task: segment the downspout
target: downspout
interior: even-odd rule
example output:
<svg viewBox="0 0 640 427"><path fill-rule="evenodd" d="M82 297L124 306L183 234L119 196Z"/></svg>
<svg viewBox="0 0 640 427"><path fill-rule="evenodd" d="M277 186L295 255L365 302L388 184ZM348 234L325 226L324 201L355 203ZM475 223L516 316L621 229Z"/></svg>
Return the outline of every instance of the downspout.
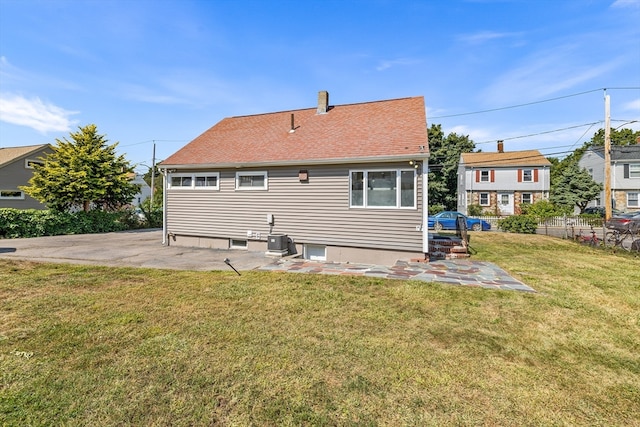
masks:
<svg viewBox="0 0 640 427"><path fill-rule="evenodd" d="M169 244L167 236L168 231L167 228L167 170L162 168L163 182L163 228L162 226L163 231L162 244L167 247Z"/></svg>
<svg viewBox="0 0 640 427"><path fill-rule="evenodd" d="M424 255L426 259L429 253L428 228L428 162L428 158L425 158L422 165L422 230L423 236L422 234L423 243L422 241L423 250Z"/></svg>

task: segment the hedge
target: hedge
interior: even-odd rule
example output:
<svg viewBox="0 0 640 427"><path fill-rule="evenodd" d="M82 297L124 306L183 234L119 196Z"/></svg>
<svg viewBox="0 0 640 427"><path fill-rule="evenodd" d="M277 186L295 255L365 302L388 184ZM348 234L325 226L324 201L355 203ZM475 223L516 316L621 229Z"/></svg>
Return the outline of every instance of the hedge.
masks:
<svg viewBox="0 0 640 427"><path fill-rule="evenodd" d="M538 221L534 217L526 215L514 215L498 220L498 228L504 231L517 233L528 234L535 234L538 226Z"/></svg>
<svg viewBox="0 0 640 427"><path fill-rule="evenodd" d="M33 209L23 210L8 208L0 208L0 238L20 238L72 234L81 234L111 232L139 228L140 224L129 210L110 212L96 210L87 212L63 213L50 210L39 210Z"/></svg>

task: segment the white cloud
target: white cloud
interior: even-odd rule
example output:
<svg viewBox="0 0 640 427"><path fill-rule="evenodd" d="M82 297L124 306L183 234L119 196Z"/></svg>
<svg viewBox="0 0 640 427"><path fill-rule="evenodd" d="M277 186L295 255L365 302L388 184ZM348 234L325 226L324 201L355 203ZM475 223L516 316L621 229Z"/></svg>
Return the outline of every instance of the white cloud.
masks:
<svg viewBox="0 0 640 427"><path fill-rule="evenodd" d="M611 6L611 7L618 8L640 8L640 0L616 0Z"/></svg>
<svg viewBox="0 0 640 427"><path fill-rule="evenodd" d="M488 41L498 39L515 37L521 35L521 33L510 33L508 32L504 33L487 31L483 31L478 33L461 35L457 38L462 41L471 44L481 44Z"/></svg>
<svg viewBox="0 0 640 427"><path fill-rule="evenodd" d="M79 112L68 111L49 103L45 103L37 97L30 99L25 98L19 95L4 94L0 94L0 121L21 126L29 127L43 133L51 132L70 131L71 125L76 123L68 117Z"/></svg>
<svg viewBox="0 0 640 427"><path fill-rule="evenodd" d="M640 112L640 99L637 99L623 104L622 106L622 110L625 111L629 111L635 113L636 113Z"/></svg>
<svg viewBox="0 0 640 427"><path fill-rule="evenodd" d="M420 61L415 59L405 58L400 58L393 60L385 60L380 62L376 69L378 71L383 71L392 67L400 65L400 66L407 65L411 65L419 63Z"/></svg>
<svg viewBox="0 0 640 427"><path fill-rule="evenodd" d="M495 76L494 83L485 90L485 98L495 104L513 103L523 99L531 100L542 99L595 80L599 77L609 74L626 62L625 57L611 58L608 62L590 64L583 61L575 51L574 46L565 46L539 52L526 58L519 66L506 70L503 74Z"/></svg>

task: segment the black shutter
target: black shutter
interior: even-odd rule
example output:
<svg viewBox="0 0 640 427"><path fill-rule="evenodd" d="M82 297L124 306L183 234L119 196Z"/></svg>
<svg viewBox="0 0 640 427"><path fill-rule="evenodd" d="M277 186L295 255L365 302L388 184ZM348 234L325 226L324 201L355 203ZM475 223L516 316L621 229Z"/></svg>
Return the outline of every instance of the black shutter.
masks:
<svg viewBox="0 0 640 427"><path fill-rule="evenodd" d="M630 178L630 168L628 162L627 164L623 164L624 170L624 178L626 179Z"/></svg>

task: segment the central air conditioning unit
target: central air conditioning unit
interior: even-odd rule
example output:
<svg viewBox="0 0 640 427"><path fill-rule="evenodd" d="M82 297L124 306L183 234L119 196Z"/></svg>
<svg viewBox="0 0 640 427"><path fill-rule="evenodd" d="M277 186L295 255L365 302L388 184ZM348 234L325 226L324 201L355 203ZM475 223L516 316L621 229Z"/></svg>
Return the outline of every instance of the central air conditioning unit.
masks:
<svg viewBox="0 0 640 427"><path fill-rule="evenodd" d="M288 236L285 234L269 234L268 237L268 253L270 254L283 256L288 253Z"/></svg>

